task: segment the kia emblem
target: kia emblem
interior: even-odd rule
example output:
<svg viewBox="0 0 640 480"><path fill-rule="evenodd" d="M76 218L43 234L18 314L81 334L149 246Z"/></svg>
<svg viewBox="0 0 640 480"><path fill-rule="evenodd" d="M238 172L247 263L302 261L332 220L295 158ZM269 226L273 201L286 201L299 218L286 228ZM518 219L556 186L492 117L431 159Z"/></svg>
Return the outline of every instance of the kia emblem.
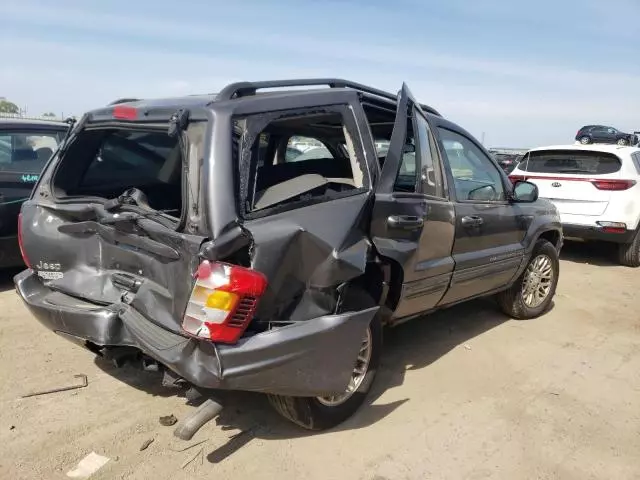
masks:
<svg viewBox="0 0 640 480"><path fill-rule="evenodd" d="M557 182L553 182L551 185L553 186L551 187L561 187L561 183Z"/></svg>

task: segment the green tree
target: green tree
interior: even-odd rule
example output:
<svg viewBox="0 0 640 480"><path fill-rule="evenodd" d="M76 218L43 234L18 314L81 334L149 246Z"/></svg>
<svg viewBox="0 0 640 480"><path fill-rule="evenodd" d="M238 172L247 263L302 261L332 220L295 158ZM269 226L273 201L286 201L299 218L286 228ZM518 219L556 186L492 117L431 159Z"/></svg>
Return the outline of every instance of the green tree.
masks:
<svg viewBox="0 0 640 480"><path fill-rule="evenodd" d="M45 113L41 116L51 118L55 118L56 116L55 114L51 112L46 112L48 113Z"/></svg>
<svg viewBox="0 0 640 480"><path fill-rule="evenodd" d="M19 107L15 104L9 101L4 99L0 99L0 113L18 114L21 112L20 111Z"/></svg>

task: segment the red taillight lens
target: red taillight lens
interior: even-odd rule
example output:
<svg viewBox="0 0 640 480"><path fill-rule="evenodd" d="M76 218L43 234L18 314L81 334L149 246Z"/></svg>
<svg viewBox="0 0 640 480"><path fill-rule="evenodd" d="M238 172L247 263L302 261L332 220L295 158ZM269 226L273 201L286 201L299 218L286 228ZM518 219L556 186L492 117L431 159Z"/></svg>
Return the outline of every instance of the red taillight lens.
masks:
<svg viewBox="0 0 640 480"><path fill-rule="evenodd" d="M625 228L611 227L604 227L602 230L603 232L608 233L617 234L621 234L626 233L626 229Z"/></svg>
<svg viewBox="0 0 640 480"><path fill-rule="evenodd" d="M633 180L612 180L609 179L605 180L591 180L591 182L597 189L602 190L617 191L621 191L626 190L634 186L637 183Z"/></svg>
<svg viewBox="0 0 640 480"><path fill-rule="evenodd" d="M23 243L22 224L22 214L21 212L18 216L18 242L20 251L23 261L30 270L31 266L31 265L27 256L25 252Z"/></svg>
<svg viewBox="0 0 640 480"><path fill-rule="evenodd" d="M264 294L267 286L267 279L263 274L254 270L224 263L204 261L199 267L196 276L196 281L191 294L183 320L182 327L188 334L222 343L236 343L242 335L253 318L256 310L259 298Z"/></svg>
<svg viewBox="0 0 640 480"><path fill-rule="evenodd" d="M128 120L136 120L138 115L136 108L130 106L122 105L118 105L113 108L113 118L117 119Z"/></svg>
<svg viewBox="0 0 640 480"><path fill-rule="evenodd" d="M511 180L512 184L514 184L519 181L525 181L526 179L526 177L525 176L517 175L510 175L509 178Z"/></svg>

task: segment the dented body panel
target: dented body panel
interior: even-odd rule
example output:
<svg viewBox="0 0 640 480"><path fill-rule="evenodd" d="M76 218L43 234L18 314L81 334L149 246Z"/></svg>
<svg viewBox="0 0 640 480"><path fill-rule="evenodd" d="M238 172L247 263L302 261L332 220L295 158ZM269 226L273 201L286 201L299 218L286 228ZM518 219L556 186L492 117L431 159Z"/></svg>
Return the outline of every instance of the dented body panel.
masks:
<svg viewBox="0 0 640 480"><path fill-rule="evenodd" d="M101 346L124 346L135 347L170 369L190 383L199 387L251 391L289 395L326 395L343 391L351 371L351 363L356 354L365 330L379 308L375 307L358 312L321 316L310 322L303 322L279 328L246 338L234 346L219 346L177 334L150 322L129 305L118 303L107 306L98 306L49 289L32 272L24 271L16 277L16 289L31 312L43 325L66 338L74 338L81 343L88 341Z"/></svg>

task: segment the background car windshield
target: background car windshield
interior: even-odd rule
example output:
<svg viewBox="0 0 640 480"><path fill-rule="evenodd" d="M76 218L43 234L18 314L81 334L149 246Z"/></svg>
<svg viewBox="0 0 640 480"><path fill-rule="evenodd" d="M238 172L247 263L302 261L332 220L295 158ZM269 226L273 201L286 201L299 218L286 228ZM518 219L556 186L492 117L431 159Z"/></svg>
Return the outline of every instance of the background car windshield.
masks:
<svg viewBox="0 0 640 480"><path fill-rule="evenodd" d="M0 132L0 171L30 174L39 174L44 165L56 149L62 138L63 133L57 132L36 132L32 131L26 132L13 131L11 132Z"/></svg>

